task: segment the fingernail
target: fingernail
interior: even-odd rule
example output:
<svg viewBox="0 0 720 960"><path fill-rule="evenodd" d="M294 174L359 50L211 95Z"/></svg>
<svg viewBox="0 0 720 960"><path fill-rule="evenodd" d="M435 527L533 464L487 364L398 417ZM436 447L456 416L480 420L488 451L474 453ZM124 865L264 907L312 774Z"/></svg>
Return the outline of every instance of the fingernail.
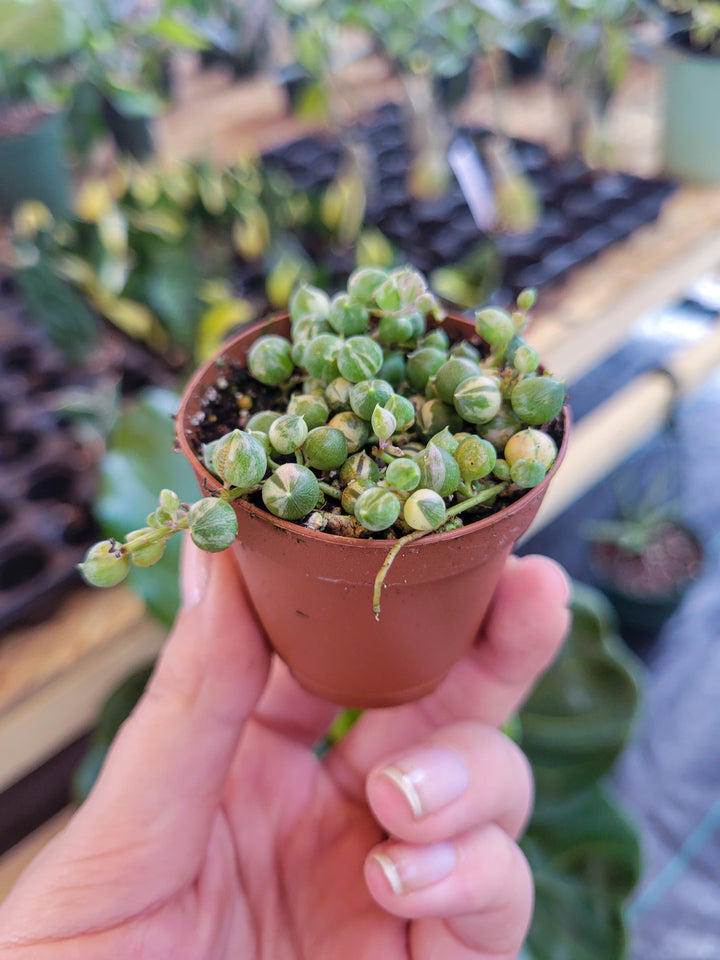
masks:
<svg viewBox="0 0 720 960"><path fill-rule="evenodd" d="M380 775L390 779L400 790L406 799L414 818L419 819L438 811L451 802L461 796L469 783L469 773L465 762L461 755L451 750L439 747L426 749L395 761L380 771Z"/></svg>
<svg viewBox="0 0 720 960"><path fill-rule="evenodd" d="M371 854L380 867L394 894L401 895L427 887L447 877L454 869L457 859L454 846L448 842L441 842L427 846L410 848L395 847Z"/></svg>
<svg viewBox="0 0 720 960"><path fill-rule="evenodd" d="M183 607L189 609L198 605L205 594L209 578L211 557L207 552L201 550L188 538L183 547L181 570L181 591Z"/></svg>

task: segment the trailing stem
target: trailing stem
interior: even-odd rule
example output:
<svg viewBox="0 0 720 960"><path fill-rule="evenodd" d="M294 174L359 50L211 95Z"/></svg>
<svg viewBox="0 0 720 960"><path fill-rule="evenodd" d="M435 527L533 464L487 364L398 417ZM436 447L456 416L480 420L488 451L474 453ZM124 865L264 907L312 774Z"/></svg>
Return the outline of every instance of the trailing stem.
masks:
<svg viewBox="0 0 720 960"><path fill-rule="evenodd" d="M379 620L380 612L381 592L388 572L398 554L408 544L424 537L439 530L449 519L490 500L507 488L508 483L501 483L485 489L472 498L447 510L446 515L442 522L431 529L427 530L416 531L401 538L396 542L388 553L375 579L373 594L373 610L376 620Z"/></svg>

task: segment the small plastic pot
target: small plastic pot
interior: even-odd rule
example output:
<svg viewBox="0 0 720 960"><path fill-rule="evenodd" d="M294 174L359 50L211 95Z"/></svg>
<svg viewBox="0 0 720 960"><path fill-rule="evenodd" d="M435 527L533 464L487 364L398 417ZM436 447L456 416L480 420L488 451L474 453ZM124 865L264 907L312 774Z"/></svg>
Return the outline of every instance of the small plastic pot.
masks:
<svg viewBox="0 0 720 960"><path fill-rule="evenodd" d="M234 502L238 520L238 537L232 549L270 642L303 687L327 700L352 707L384 707L411 701L431 692L471 647L514 542L526 531L537 512L549 482L566 450L569 417L566 409L559 457L543 483L497 514L452 532L432 534L406 547L396 558L385 580L379 621L373 616L372 601L375 578L392 544L387 541L344 538L313 531L278 518L241 499ZM218 378L222 357L244 365L250 345L263 333L289 335L289 320L283 316L251 327L229 342L220 354L200 368L185 391L176 422L177 440L204 492L218 490L219 483L196 458L192 442L201 396ZM443 325L450 336L467 338L473 334L473 324L453 315Z"/></svg>
<svg viewBox="0 0 720 960"><path fill-rule="evenodd" d="M597 585L606 595L613 605L617 613L622 635L630 647L639 650L653 640L681 605L688 590L697 580L701 574L705 553L701 542L692 530L682 524L673 524L687 537L688 543L693 544L697 552L697 564L695 568L677 579L666 590L653 592L640 592L629 590L623 568L603 556L596 545L590 548L589 555L590 566Z"/></svg>
<svg viewBox="0 0 720 960"><path fill-rule="evenodd" d="M711 53L694 50L689 42L687 32L680 32L669 39L662 49L665 96L664 101L663 149L664 166L667 172L680 180L703 184L715 184L720 182L720 124L718 120L718 105L720 101L720 57Z"/></svg>

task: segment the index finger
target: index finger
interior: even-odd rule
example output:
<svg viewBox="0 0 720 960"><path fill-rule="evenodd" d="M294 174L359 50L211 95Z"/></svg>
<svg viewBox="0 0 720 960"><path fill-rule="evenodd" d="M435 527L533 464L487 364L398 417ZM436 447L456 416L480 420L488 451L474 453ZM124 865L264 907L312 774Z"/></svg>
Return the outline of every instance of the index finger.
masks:
<svg viewBox="0 0 720 960"><path fill-rule="evenodd" d="M364 796L365 778L372 767L390 754L410 747L442 726L464 720L474 720L498 726L507 720L522 702L535 682L554 659L569 628L570 616L567 606L570 596L569 580L560 565L545 557L530 556L522 558L509 557L477 642L470 654L454 667L438 689L417 702L394 708L366 712L347 735L327 756L326 763L339 785L352 796Z"/></svg>

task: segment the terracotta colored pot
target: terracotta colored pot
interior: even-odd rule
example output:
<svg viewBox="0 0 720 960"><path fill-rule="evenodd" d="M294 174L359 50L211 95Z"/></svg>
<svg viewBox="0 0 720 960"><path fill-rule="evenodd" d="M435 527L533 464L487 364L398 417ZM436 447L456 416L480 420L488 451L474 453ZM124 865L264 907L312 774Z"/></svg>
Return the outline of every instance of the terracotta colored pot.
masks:
<svg viewBox="0 0 720 960"><path fill-rule="evenodd" d="M305 688L328 700L350 707L383 707L414 700L434 689L473 643L509 552L536 515L548 484L566 449L568 416L566 410L564 436L556 463L542 483L499 513L455 531L430 535L406 547L396 558L386 578L379 621L375 619L372 608L373 585L391 542L345 538L313 531L277 518L241 499L234 502L238 518L238 538L233 550L259 617L275 650ZM204 390L215 382L219 372L216 358L201 367L187 388L177 418L177 438L204 491L220 489L218 482L197 459L187 439L193 435L192 421ZM289 337L289 321L284 316L255 325L227 344L221 355L243 364L250 345L262 334L275 333ZM468 337L475 331L471 322L451 316L442 324L451 336Z"/></svg>

